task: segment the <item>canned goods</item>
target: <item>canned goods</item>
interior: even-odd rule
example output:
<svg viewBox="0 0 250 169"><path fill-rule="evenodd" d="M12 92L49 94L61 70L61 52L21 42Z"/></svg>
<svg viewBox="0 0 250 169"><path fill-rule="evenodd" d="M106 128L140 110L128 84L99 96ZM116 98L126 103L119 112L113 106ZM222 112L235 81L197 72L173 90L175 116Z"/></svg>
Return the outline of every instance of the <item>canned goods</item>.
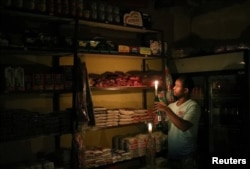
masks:
<svg viewBox="0 0 250 169"><path fill-rule="evenodd" d="M76 16L76 0L73 0L69 1L69 12L70 16Z"/></svg>
<svg viewBox="0 0 250 169"><path fill-rule="evenodd" d="M119 15L120 11L119 7L114 7L113 12L115 14Z"/></svg>
<svg viewBox="0 0 250 169"><path fill-rule="evenodd" d="M61 5L63 10L62 9L62 14L66 16L70 15L69 14L69 1L67 0L62 0L61 4L62 3L62 5Z"/></svg>
<svg viewBox="0 0 250 169"><path fill-rule="evenodd" d="M120 23L120 15L116 15L118 14L114 15L114 22L119 23Z"/></svg>
<svg viewBox="0 0 250 169"><path fill-rule="evenodd" d="M90 19L90 10L84 10L83 15L85 19Z"/></svg>
<svg viewBox="0 0 250 169"><path fill-rule="evenodd" d="M24 8L28 10L35 10L35 0L25 0L23 6L24 4Z"/></svg>
<svg viewBox="0 0 250 169"><path fill-rule="evenodd" d="M94 10L92 11L91 12L91 19L96 20L97 20L97 12L98 11Z"/></svg>
<svg viewBox="0 0 250 169"><path fill-rule="evenodd" d="M76 15L80 17L84 16L83 15L83 0L77 0L76 3Z"/></svg>
<svg viewBox="0 0 250 169"><path fill-rule="evenodd" d="M113 22L113 14L112 13L108 13L107 16L107 21L109 22Z"/></svg>
<svg viewBox="0 0 250 169"><path fill-rule="evenodd" d="M108 5L106 9L107 14L108 13L112 13L113 11L113 7L110 5Z"/></svg>
<svg viewBox="0 0 250 169"><path fill-rule="evenodd" d="M97 10L97 3L95 2L91 2L91 10Z"/></svg>
<svg viewBox="0 0 250 169"><path fill-rule="evenodd" d="M23 8L23 0L12 0L11 5L16 8Z"/></svg>
<svg viewBox="0 0 250 169"><path fill-rule="evenodd" d="M62 14L62 7L61 4L62 6L62 1L60 0L54 0L54 8L55 14L60 15Z"/></svg>
<svg viewBox="0 0 250 169"><path fill-rule="evenodd" d="M46 0L36 0L35 7L37 11L41 12L45 12L46 10Z"/></svg>
<svg viewBox="0 0 250 169"><path fill-rule="evenodd" d="M11 6L11 0L4 0L6 1L1 1L1 3L0 1L1 5L8 7Z"/></svg>
<svg viewBox="0 0 250 169"><path fill-rule="evenodd" d="M99 9L98 7L99 11L104 12L105 10L105 4L104 3L100 3L99 5Z"/></svg>
<svg viewBox="0 0 250 169"><path fill-rule="evenodd" d="M54 0L47 0L46 3L46 9L47 13L52 14L54 13Z"/></svg>
<svg viewBox="0 0 250 169"><path fill-rule="evenodd" d="M105 12L101 11L99 11L98 14L98 19L101 21L105 21Z"/></svg>

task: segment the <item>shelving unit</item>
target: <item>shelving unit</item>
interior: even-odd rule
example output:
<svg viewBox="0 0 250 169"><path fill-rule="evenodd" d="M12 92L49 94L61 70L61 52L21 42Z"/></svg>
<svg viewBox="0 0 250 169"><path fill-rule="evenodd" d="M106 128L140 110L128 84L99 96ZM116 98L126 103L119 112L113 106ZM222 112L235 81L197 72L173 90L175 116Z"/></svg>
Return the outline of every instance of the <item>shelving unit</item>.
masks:
<svg viewBox="0 0 250 169"><path fill-rule="evenodd" d="M164 67L165 59L163 54L158 56L127 53L112 53L107 52L99 53L91 51L84 51L79 48L78 50L80 59L85 62L89 74L96 74L100 75L107 72L113 73L118 72L125 74L128 72L133 71L141 72L142 76L151 73L157 75L154 79L151 79L151 84L135 86L116 86L116 84L113 86L100 87L92 86L90 87L92 95L93 105L95 107L103 107L109 109L149 109L152 107L154 95L154 80L160 80L164 81ZM119 25L112 25L80 20L79 23L78 39L88 39L89 37L88 33L95 37L97 36L112 42L124 45L133 46L139 46L143 45L143 40L150 40L150 38L156 39L162 42L162 32L157 30L149 30L138 28L127 27ZM99 147L100 148L114 148L112 138L118 135L127 135L134 136L139 133L146 133L147 130L146 123L138 122L140 123L133 123L125 125L120 125L109 127L94 127L90 129L85 129L83 134L85 146L89 148ZM132 160L126 160L121 163L128 163ZM87 33L87 37L85 37L83 32ZM109 163L108 165L112 165L115 166L116 164ZM136 159L136 160L140 160L144 157ZM97 164L97 168L102 166ZM157 78L162 77L162 80Z"/></svg>
<svg viewBox="0 0 250 169"><path fill-rule="evenodd" d="M6 32L8 36L16 36L20 39L15 39L7 44L1 44L0 48L1 60L1 65L8 66L23 66L27 73L32 74L34 70L41 73L52 72L58 72L61 66L65 64L72 67L72 89L46 90L6 91L4 88L1 97L2 107L5 109L22 108L31 112L35 112L41 116L57 113L65 113L66 109L69 108L68 124L66 132L43 132L36 134L32 134L27 137L24 135L19 138L12 137L8 137L1 139L0 146L6 149L2 152L12 151L12 148L7 149L12 144L26 142L27 146L35 144L32 140L36 142L47 142L48 140L53 142L50 147L38 147L35 152L39 153L40 149L46 153L51 153L62 146L62 140L61 135L69 134L72 144L71 148L73 155L67 165L72 165L71 168L78 168L77 164L78 158L76 154L77 148L74 138L78 126L82 121L77 118L77 98L78 94L86 90L88 94L93 99L93 106L104 106L108 108L135 108L146 109L150 107L154 93L152 85L133 86L95 87L81 86L86 89L82 89L79 81L83 80L87 77L76 77L79 64L85 63L89 73L103 73L106 71L122 71L126 72L132 70L140 71L144 74L148 73L152 70L164 74L163 68L165 62L163 54L158 56L143 55L126 53L106 53L83 51L77 46L78 39L89 39L90 36L101 36L118 43L124 42L124 45L133 45L142 46L144 41L153 38L162 42L163 36L162 32L158 30L150 30L139 28L88 21L75 18L56 16L5 9L1 9L1 25L4 25L1 31ZM109 131L109 140L106 140L106 144L111 145L111 137L120 132L125 132L119 127L136 132L145 131L145 125L142 123L107 128L104 130L118 130L113 133ZM26 44L22 44L23 33L28 29L33 29L45 35L50 34L55 40L52 44L48 44L44 39L32 39L32 36L25 40ZM6 158L13 159L0 165L8 165L8 163L15 163L32 160L30 161L38 160L32 149L25 158L20 158L21 155L16 154ZM71 44L66 44L55 38L62 37L70 37ZM43 119L44 124L48 125L48 123L54 124L59 119L49 119L53 121L47 121ZM2 123L1 134L5 127ZM38 40L34 44L28 41ZM103 99L108 102L103 103ZM87 30L86 33L81 30ZM31 33L39 33L37 32L28 32ZM5 125L11 126L9 123ZM115 34L110 34L111 31ZM91 98L87 97L88 101Z"/></svg>
<svg viewBox="0 0 250 169"><path fill-rule="evenodd" d="M64 165L58 161L54 161L54 157L49 157L61 149L61 136L67 135L71 135L73 131L73 123L72 114L75 113L66 108L74 108L73 98L75 93L72 89L58 88L54 87L57 82L50 81L51 89L45 89L43 82L38 90L31 85L34 81L34 74L42 74L42 76L48 75L52 78L56 78L56 74L59 74L59 85L63 86L62 79L62 73L59 68L59 63L62 56L74 58L74 51L71 45L61 45L59 41L53 41L48 38L54 38L64 36L64 32L61 28L62 25L71 25L74 29L75 23L75 18L65 18L15 10L11 9L1 9L0 13L1 17L1 35L2 41L5 37L8 42L1 41L0 49L1 79L2 77L0 98L1 102L1 121L0 127L1 134L0 138L1 160L0 166L7 167L16 167L22 165L30 165L36 163L41 165L40 160L45 159L49 161L53 161L56 166L69 167L70 161ZM15 69L20 66L25 72L21 78L25 83L22 90L17 90L15 85L11 90L6 86L5 71L6 66ZM69 95L67 101L62 104L61 102L65 95ZM71 34L72 38L75 35Z"/></svg>

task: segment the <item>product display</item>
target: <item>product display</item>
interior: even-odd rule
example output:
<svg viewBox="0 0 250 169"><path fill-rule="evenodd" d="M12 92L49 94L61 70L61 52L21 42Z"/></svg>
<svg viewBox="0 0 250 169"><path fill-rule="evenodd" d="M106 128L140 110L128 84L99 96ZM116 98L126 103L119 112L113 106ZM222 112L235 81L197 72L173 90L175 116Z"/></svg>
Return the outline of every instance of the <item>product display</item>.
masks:
<svg viewBox="0 0 250 169"><path fill-rule="evenodd" d="M13 56L14 59L7 60L4 69L0 71L5 80L1 83L2 95L9 95L4 102L4 106L12 105L14 99L16 103L12 106L22 106L28 109L37 109L40 113L27 110L27 113L15 113L7 112L1 117L0 130L8 128L0 141L11 140L17 142L31 138L40 139L49 138L49 151L66 146L63 139L67 140L69 135L73 136L70 140L72 144L70 157L63 153L51 152L53 161L56 165L68 168L66 163L72 162L79 167L96 167L144 156L146 152L145 135L142 128L138 128L136 135L134 130L128 130L128 134L119 139L119 145L117 149L107 146L111 142L111 138L119 133L124 134L124 128L141 126L146 122L152 120L148 113L146 99L146 94L152 92L152 82L155 78L159 79L159 83L163 84L161 68L155 74L151 68L151 63L146 63L152 61L153 68L164 59L159 56L152 56L149 45L145 47L140 46L145 43L143 36L153 36L158 37L161 32L144 29L145 25L136 28L132 25L123 25L122 17L124 11L120 7L99 1L92 1L87 4L83 1L52 1L28 1L22 5L13 1L2 8L1 13L4 17L2 23L3 27L0 34L1 39L0 46L4 56ZM89 148L91 136L85 137L86 132L93 132L93 128L103 133L106 129L108 134L112 130L116 131L109 136L105 146L105 140L93 140L93 145L97 141L101 141L93 148ZM117 106L104 105L108 107L94 108L94 104L101 105L98 101L98 96L103 97L105 101L114 102ZM93 66L89 66L89 54L104 60L101 64L94 58ZM130 35L128 39L121 37L127 33L134 35L139 35L137 39ZM24 161L28 161L36 155L28 153ZM139 103L135 106L130 99L136 99ZM9 20L18 21L11 24L3 24ZM47 154L42 154L41 159L47 159ZM114 37L109 36L111 30L115 33ZM66 112L62 111L65 106L69 107ZM112 95L120 97L117 100L111 97ZM124 49L119 49L119 44L123 45ZM141 13L143 25L143 19L146 15ZM51 165L42 165L45 169ZM123 97L128 94L133 97ZM88 74L87 67L91 70ZM18 157L19 153L12 156ZM25 60L25 64L19 61ZM91 96L97 96L93 100ZM85 125L89 130L85 131ZM111 56L112 60L106 59ZM26 58L28 63L26 68ZM47 152L46 147L42 147Z"/></svg>
<svg viewBox="0 0 250 169"><path fill-rule="evenodd" d="M72 89L72 66L61 66L59 71L54 72L50 70L50 74L44 71L40 71L39 73L29 73L29 69L27 67L19 65L12 66L8 66L4 67L4 72L1 72L0 76L4 79L1 83L1 91L8 93L10 92L14 93L15 92L20 92L41 91L60 91Z"/></svg>
<svg viewBox="0 0 250 169"><path fill-rule="evenodd" d="M152 121L151 116L149 116L146 109L116 109L98 108L94 108L95 126L103 128L108 127L132 124L135 123L142 123L148 121Z"/></svg>

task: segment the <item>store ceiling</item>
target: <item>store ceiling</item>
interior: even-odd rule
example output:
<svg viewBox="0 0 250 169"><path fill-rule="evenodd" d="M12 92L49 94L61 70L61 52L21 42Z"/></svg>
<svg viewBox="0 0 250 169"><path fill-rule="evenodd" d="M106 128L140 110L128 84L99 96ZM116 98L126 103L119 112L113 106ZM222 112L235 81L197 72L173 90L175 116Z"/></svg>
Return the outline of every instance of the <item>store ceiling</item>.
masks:
<svg viewBox="0 0 250 169"><path fill-rule="evenodd" d="M201 2L195 6L192 6L192 4L188 4L191 5L189 6L194 8L194 15L198 15L210 12L214 12L213 11L228 7L244 2L246 0L197 0ZM194 0L186 0L189 1L196 1Z"/></svg>
<svg viewBox="0 0 250 169"><path fill-rule="evenodd" d="M193 13L193 15L199 15L217 10L227 7L235 5L243 2L248 0L153 0L155 9L168 8L174 7L177 6L182 6L190 9Z"/></svg>

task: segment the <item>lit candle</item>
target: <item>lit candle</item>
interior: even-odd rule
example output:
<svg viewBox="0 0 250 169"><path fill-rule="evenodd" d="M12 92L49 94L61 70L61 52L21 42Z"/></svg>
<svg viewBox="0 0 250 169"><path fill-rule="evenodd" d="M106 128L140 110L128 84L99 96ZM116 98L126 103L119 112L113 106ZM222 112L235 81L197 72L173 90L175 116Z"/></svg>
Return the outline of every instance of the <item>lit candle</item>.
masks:
<svg viewBox="0 0 250 169"><path fill-rule="evenodd" d="M148 132L151 133L152 133L152 123L149 122L148 125Z"/></svg>
<svg viewBox="0 0 250 169"><path fill-rule="evenodd" d="M158 95L158 81L157 80L153 83L155 83L155 95Z"/></svg>

